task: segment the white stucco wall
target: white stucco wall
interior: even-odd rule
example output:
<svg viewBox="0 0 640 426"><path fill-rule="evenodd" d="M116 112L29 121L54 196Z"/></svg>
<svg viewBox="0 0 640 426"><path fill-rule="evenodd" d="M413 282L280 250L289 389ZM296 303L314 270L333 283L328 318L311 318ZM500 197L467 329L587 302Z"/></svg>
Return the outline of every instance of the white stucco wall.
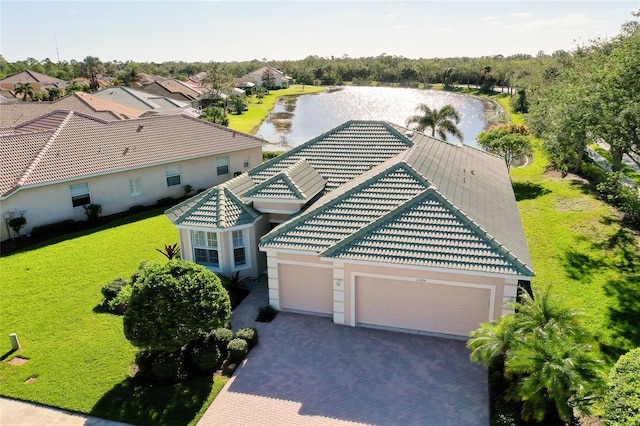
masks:
<svg viewBox="0 0 640 426"><path fill-rule="evenodd" d="M102 216L125 211L135 205L153 205L161 198L170 197L178 198L184 195L183 186L189 184L196 190L205 189L223 182L233 177L235 172L243 172L262 162L262 151L260 147L230 153L165 164L156 166L118 172L105 175L71 180L59 183L23 188L15 192L5 199L0 200L0 212L3 222L0 227L0 240L4 241L10 237L4 220L5 214L13 210L19 215L19 211L25 211L27 225L21 230L21 234L28 234L35 227L71 219L79 221L87 220L83 207L73 207L70 192L70 185L87 182L89 186L92 203L102 205ZM168 187L166 180L166 168L177 165L181 166L181 184ZM216 158L229 156L229 174L218 176L216 172ZM142 195L131 197L129 179L142 178ZM244 167L246 159L249 163L248 167Z"/></svg>

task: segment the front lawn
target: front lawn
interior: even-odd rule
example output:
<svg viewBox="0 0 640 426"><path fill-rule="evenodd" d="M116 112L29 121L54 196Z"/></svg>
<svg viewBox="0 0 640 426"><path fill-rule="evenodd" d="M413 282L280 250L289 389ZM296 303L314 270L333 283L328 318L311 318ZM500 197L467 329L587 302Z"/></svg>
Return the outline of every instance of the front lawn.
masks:
<svg viewBox="0 0 640 426"><path fill-rule="evenodd" d="M273 108L278 99L283 96L297 96L322 92L327 89L324 87L305 85L293 85L286 89L272 90L263 98L262 103L258 103L258 99L254 96L249 97L251 102L248 106L248 110L241 115L231 114L228 115L229 121L229 127L235 130L246 133L254 134Z"/></svg>
<svg viewBox="0 0 640 426"><path fill-rule="evenodd" d="M1 395L137 424L188 424L217 394L224 383L223 379L203 379L180 385L151 389L135 386L127 379L136 350L123 336L122 317L100 312L96 307L101 301L101 286L119 276L129 276L143 259L167 260L154 249L178 242L178 232L159 210L132 216L93 230L83 231L34 248L0 258L2 281L0 296L0 350L4 360L0 363ZM22 348L11 354L9 333L17 333ZM7 363L16 356L28 359L26 364L18 366Z"/></svg>

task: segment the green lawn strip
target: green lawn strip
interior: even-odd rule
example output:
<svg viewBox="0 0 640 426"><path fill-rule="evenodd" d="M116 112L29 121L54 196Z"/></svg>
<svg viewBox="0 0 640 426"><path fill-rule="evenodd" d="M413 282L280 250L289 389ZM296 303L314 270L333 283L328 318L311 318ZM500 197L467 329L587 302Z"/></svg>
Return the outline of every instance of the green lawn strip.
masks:
<svg viewBox="0 0 640 426"><path fill-rule="evenodd" d="M229 127L235 130L246 133L254 134L273 108L278 99L283 96L298 96L308 94L318 93L326 90L325 87L302 85L293 85L286 89L272 90L263 98L262 103L258 103L257 97L253 96L249 98L248 110L241 115L233 114L228 114L229 122Z"/></svg>

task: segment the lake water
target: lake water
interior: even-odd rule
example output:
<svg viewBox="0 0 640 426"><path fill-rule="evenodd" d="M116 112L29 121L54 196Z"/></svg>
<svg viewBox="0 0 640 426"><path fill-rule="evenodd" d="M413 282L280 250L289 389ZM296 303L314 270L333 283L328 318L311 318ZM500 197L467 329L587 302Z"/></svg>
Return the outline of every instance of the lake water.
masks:
<svg viewBox="0 0 640 426"><path fill-rule="evenodd" d="M287 150L303 143L349 120L383 120L403 126L407 118L416 113L416 106L422 102L433 108L440 108L447 104L452 104L462 116L458 127L464 135L463 143L476 147L476 136L488 126L482 101L474 97L443 91L402 88L372 87L359 87L349 86L340 90L300 96L280 98L268 118L263 122L256 135L273 143L265 149L278 150ZM458 139L449 135L447 141L457 143Z"/></svg>

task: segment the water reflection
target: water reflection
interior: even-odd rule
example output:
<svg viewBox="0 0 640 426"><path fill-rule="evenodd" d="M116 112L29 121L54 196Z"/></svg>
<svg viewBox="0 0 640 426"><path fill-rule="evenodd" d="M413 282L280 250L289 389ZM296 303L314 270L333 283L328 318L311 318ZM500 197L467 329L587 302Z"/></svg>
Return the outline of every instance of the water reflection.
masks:
<svg viewBox="0 0 640 426"><path fill-rule="evenodd" d="M273 143L266 149L286 150L305 142L349 120L383 120L403 125L408 117L416 113L415 108L420 103L425 103L431 107L440 108L447 104L452 104L459 112L461 116L459 127L464 136L464 143L476 147L475 137L486 127L486 119L482 102L478 99L472 97L450 92L401 88L373 87L346 87L342 90L298 97L281 98L272 111L271 115L259 128L257 135ZM447 139L453 143L458 143L457 138L451 136Z"/></svg>

